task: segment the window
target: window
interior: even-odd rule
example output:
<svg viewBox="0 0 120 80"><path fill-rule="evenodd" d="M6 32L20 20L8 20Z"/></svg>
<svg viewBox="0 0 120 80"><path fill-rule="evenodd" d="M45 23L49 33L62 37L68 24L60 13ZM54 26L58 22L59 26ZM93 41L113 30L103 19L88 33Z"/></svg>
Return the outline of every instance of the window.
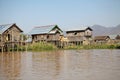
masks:
<svg viewBox="0 0 120 80"><path fill-rule="evenodd" d="M36 41L37 40L37 36L35 36Z"/></svg>
<svg viewBox="0 0 120 80"><path fill-rule="evenodd" d="M87 36L89 33L90 32L87 32Z"/></svg>
<svg viewBox="0 0 120 80"><path fill-rule="evenodd" d="M77 32L75 32L74 35L77 35Z"/></svg>
<svg viewBox="0 0 120 80"><path fill-rule="evenodd" d="M8 34L8 41L10 41L10 34Z"/></svg>
<svg viewBox="0 0 120 80"><path fill-rule="evenodd" d="M47 39L49 39L49 35L47 35Z"/></svg>

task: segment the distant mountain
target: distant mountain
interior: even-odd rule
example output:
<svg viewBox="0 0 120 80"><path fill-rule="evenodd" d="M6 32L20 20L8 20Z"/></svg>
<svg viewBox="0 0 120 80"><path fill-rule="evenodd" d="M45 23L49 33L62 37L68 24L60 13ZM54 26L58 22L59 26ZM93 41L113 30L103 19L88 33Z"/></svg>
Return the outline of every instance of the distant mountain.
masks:
<svg viewBox="0 0 120 80"><path fill-rule="evenodd" d="M120 34L120 24L114 27L107 27L99 25L94 25L90 27L93 29L93 36L105 35L109 35Z"/></svg>

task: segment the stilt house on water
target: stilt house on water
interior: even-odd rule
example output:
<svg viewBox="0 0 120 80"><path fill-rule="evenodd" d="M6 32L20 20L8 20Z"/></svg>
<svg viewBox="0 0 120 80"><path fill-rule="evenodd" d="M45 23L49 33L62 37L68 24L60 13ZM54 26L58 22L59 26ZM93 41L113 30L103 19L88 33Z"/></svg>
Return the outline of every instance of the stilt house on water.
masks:
<svg viewBox="0 0 120 80"><path fill-rule="evenodd" d="M34 27L30 32L30 33L32 37L32 41L33 43L36 42L47 42L54 43L52 44L58 45L60 41L61 35L63 35L63 31L56 25L48 25L46 26Z"/></svg>
<svg viewBox="0 0 120 80"><path fill-rule="evenodd" d="M111 44L120 44L120 35L116 34L112 35L109 35L110 39L108 43Z"/></svg>
<svg viewBox="0 0 120 80"><path fill-rule="evenodd" d="M95 44L106 44L110 41L110 37L108 36L95 36L94 40Z"/></svg>
<svg viewBox="0 0 120 80"><path fill-rule="evenodd" d="M66 31L66 36L69 42L69 44L80 45L86 45L91 44L92 40L92 32L93 30L89 27L87 27L87 28L79 30L76 30Z"/></svg>
<svg viewBox="0 0 120 80"><path fill-rule="evenodd" d="M14 23L12 24L10 24L0 25L0 51L7 51L8 49L9 47L9 49L12 48L13 48L17 45L21 44L21 37L20 36L23 31Z"/></svg>

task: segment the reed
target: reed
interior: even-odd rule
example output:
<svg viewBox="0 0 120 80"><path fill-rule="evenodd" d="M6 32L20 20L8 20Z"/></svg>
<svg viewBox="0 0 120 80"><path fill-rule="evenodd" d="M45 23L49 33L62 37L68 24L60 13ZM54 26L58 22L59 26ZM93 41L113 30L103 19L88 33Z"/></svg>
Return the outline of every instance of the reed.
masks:
<svg viewBox="0 0 120 80"><path fill-rule="evenodd" d="M118 49L120 45L112 44L113 45L107 44L103 44L99 45L97 44L95 45L86 45L82 47L85 49Z"/></svg>
<svg viewBox="0 0 120 80"><path fill-rule="evenodd" d="M54 50L58 48L54 45L50 43L46 43L40 42L39 43L35 43L28 45L28 46L27 50L32 51L39 51L50 50Z"/></svg>
<svg viewBox="0 0 120 80"><path fill-rule="evenodd" d="M77 45L67 46L63 48L66 49L120 49L120 45L112 44L114 45L103 44L99 45L101 44L96 44L92 45Z"/></svg>
<svg viewBox="0 0 120 80"><path fill-rule="evenodd" d="M14 50L11 48L10 47L9 51L25 51L25 50L32 51L45 51L54 50L58 50L58 48L54 45L50 43L40 42L38 43L33 43L28 45L22 46L18 46L15 48L14 49ZM62 49L65 50L70 50L70 49L74 50L87 49L120 49L120 44L114 44L110 45L106 44L95 44L91 45L74 45L66 46Z"/></svg>

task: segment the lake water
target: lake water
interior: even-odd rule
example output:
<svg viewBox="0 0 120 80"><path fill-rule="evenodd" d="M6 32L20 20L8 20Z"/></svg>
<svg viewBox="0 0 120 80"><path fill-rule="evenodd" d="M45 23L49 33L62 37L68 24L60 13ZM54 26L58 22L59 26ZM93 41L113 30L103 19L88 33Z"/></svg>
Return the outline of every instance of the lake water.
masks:
<svg viewBox="0 0 120 80"><path fill-rule="evenodd" d="M0 80L120 80L120 50L109 50L103 49L105 50L65 50L45 52L23 52L5 53L0 53Z"/></svg>

